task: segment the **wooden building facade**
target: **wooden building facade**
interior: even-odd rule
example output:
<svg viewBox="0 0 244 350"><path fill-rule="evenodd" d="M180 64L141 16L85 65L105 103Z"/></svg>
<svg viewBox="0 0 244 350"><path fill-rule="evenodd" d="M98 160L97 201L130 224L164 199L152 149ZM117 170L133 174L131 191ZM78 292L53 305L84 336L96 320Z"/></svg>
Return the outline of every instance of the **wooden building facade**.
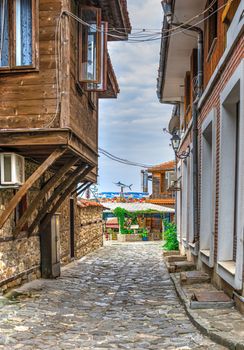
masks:
<svg viewBox="0 0 244 350"><path fill-rule="evenodd" d="M172 208L174 209L175 203L175 192L171 190L174 188L174 183L176 178L175 175L175 165L176 165L175 161L171 161L163 163L154 166L148 169L148 173L152 175L152 193L147 201L147 202Z"/></svg>
<svg viewBox="0 0 244 350"><path fill-rule="evenodd" d="M57 215L59 212L62 220L64 202L70 207L68 197L76 195L77 184L81 184L80 191L96 181L98 165L98 114L100 98L115 98L120 91L107 49L107 41L126 40L131 28L125 0L55 0L51 1L41 0L0 0L0 26L1 30L0 55L0 167L1 171L0 192L0 280L11 280L40 264L44 276L55 276L52 259L54 254L59 265L60 260L59 252L52 252L58 249L53 239L53 231L59 231ZM29 241L36 237L35 246L36 261L32 263L32 254L29 250ZM67 214L66 219L69 223L68 231L72 230L72 208L64 210ZM18 268L11 266L11 257L14 250L16 256L14 260ZM121 28L119 37L111 28ZM27 263L21 262L28 255ZM18 250L19 245L25 248Z"/></svg>

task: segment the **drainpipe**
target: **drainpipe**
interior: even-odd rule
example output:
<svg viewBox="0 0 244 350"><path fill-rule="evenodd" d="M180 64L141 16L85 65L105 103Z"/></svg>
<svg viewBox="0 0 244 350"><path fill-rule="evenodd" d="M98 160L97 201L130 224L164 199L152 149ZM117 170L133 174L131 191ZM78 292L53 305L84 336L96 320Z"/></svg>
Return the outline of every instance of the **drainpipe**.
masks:
<svg viewBox="0 0 244 350"><path fill-rule="evenodd" d="M198 116L199 114L198 103L202 94L203 88L203 31L199 28L198 35L198 67L197 90L197 96L193 103L192 117L193 137L193 209L194 231L195 253L197 254L199 250L200 245L198 227L199 229L199 213L198 192L199 194L198 181L199 172L198 165Z"/></svg>
<svg viewBox="0 0 244 350"><path fill-rule="evenodd" d="M194 238L195 248L194 253L197 255L199 248L199 233L198 231L199 215L198 190L199 192L198 183L198 176L199 172L198 165L198 116L199 114L198 103L203 91L203 32L201 28L195 26L185 25L178 23L172 23L173 26L177 26L181 25L182 28L187 30L196 32L198 35L198 62L197 85L197 95L194 101L193 100L192 115L193 141L193 212Z"/></svg>

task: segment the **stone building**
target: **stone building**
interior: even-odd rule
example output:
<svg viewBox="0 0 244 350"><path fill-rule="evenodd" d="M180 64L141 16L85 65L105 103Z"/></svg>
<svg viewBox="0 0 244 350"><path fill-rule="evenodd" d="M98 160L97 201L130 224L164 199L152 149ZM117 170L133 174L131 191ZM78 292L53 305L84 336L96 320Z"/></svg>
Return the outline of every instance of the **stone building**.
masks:
<svg viewBox="0 0 244 350"><path fill-rule="evenodd" d="M237 306L243 309L244 283L243 255L244 209L244 149L242 139L244 124L244 30L243 1L238 0L228 1L221 0L213 1L198 1L164 0L162 3L164 11L163 33L169 33L162 36L160 62L158 81L158 95L160 102L175 105L173 117L179 119L179 126L172 136L176 143L178 187L182 190L177 192L177 222L179 239L182 252L186 252L189 258L197 263L198 268L205 270L210 274L214 283L235 298ZM176 34L172 32L178 26Z"/></svg>
<svg viewBox="0 0 244 350"><path fill-rule="evenodd" d="M104 206L96 202L88 201L79 199L77 205L76 225L75 234L75 258L79 259L81 257L95 250L103 245L103 214Z"/></svg>
<svg viewBox="0 0 244 350"><path fill-rule="evenodd" d="M65 263L91 249L83 245L76 239L86 240L85 235L89 233L83 228L80 233L76 233L76 191L78 183L80 192L96 181L98 160L98 122L100 98L116 98L119 88L107 49L107 41L126 40L131 28L125 0L53 0L1 1L0 6L1 49L0 58L0 91L1 95L0 108L0 286L7 285L38 277L57 277L60 273L60 262ZM114 31L110 28L120 28L120 34ZM90 215L88 208L83 208L84 212Z"/></svg>

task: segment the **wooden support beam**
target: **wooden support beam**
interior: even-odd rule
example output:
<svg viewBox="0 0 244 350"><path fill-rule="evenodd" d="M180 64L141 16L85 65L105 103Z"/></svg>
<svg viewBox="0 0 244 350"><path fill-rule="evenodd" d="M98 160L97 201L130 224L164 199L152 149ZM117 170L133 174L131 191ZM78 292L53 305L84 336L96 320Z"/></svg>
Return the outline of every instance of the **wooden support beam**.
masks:
<svg viewBox="0 0 244 350"><path fill-rule="evenodd" d="M82 173L77 175L73 177L71 182L69 185L63 192L57 201L49 212L46 216L42 223L42 228L44 229L55 213L59 208L66 198L72 191L79 182L86 177L87 174L91 171L93 167L89 165Z"/></svg>
<svg viewBox="0 0 244 350"><path fill-rule="evenodd" d="M52 152L49 156L36 170L25 182L20 188L18 191L10 201L4 211L1 217L0 218L0 229L1 229L12 213L18 204L27 192L32 186L44 173L54 162L64 154L66 150L63 148L59 148Z"/></svg>
<svg viewBox="0 0 244 350"><path fill-rule="evenodd" d="M30 204L27 209L21 217L16 226L13 232L13 236L15 237L20 233L23 226L24 226L28 219L38 207L38 206L43 199L45 199L46 194L54 187L71 168L77 161L78 159L77 157L73 157L51 178L39 192L37 195Z"/></svg>
<svg viewBox="0 0 244 350"><path fill-rule="evenodd" d="M51 206L60 194L68 187L74 176L77 176L82 171L85 169L85 164L84 164L77 166L77 167L60 185L55 189L50 197L46 202L41 209L33 222L28 229L28 235L30 236L35 229L40 223L43 218L46 214Z"/></svg>
<svg viewBox="0 0 244 350"><path fill-rule="evenodd" d="M80 190L86 185L86 181L85 183L83 183L79 186L73 191L72 191L71 195L73 195Z"/></svg>
<svg viewBox="0 0 244 350"><path fill-rule="evenodd" d="M71 195L74 195L75 193L77 194L83 192L84 188L86 187L88 183L91 184L91 183L90 181L86 181L84 182L73 191L72 191Z"/></svg>
<svg viewBox="0 0 244 350"><path fill-rule="evenodd" d="M77 192L77 196L78 196L84 192L86 190L92 185L92 182L87 182L89 183L86 183L84 187L81 189L79 189L81 190Z"/></svg>

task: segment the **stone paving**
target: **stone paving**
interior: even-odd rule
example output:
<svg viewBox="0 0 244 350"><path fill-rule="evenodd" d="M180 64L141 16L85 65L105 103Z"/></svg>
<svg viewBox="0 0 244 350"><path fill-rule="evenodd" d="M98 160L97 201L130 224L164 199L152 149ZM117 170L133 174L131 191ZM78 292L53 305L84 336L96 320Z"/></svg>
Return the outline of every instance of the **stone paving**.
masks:
<svg viewBox="0 0 244 350"><path fill-rule="evenodd" d="M20 298L18 303L12 303L0 306L0 349L9 350L20 349L27 350L32 349L71 350L128 349L168 350L179 349L225 349L200 334L198 330L191 324L178 298L163 261L159 244L141 243L127 243L105 247L63 270L62 277L56 280L40 281L29 286L29 297Z"/></svg>
<svg viewBox="0 0 244 350"><path fill-rule="evenodd" d="M188 316L193 319L196 325L212 339L218 341L232 349L244 350L244 316L239 313L234 307L219 309L215 308L209 309L191 309L190 304L191 296L197 292L216 291L213 285L206 283L187 285L180 285L180 274L174 272L171 276L179 295L185 306Z"/></svg>

